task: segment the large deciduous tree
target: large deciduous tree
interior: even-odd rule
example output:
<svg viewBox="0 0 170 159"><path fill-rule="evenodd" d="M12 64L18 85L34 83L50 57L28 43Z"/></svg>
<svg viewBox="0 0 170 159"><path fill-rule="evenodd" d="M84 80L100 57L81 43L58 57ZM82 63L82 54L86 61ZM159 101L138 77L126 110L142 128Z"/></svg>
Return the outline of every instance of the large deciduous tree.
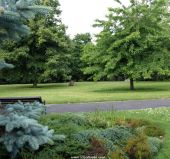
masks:
<svg viewBox="0 0 170 159"><path fill-rule="evenodd" d="M15 65L15 68L12 70L16 72L14 74L10 74L11 70L7 71L4 71L11 75L9 75L7 80L13 82L32 83L35 88L38 82L44 81L48 81L53 82L67 80L70 70L68 66L69 59L69 55L71 42L69 38L66 34L66 27L61 21L59 17L61 12L59 8L59 3L55 0L43 0L40 4L46 5L52 7L52 11L45 19L44 16L38 15L33 19L29 21L28 25L30 29L30 34L19 42L12 44L10 41L10 46L7 42L4 47L8 52L6 58L5 56L6 61Z"/></svg>
<svg viewBox="0 0 170 159"><path fill-rule="evenodd" d="M92 47L87 47L83 59L87 62L89 66L85 69L85 73L92 74L93 78L97 80L105 76L111 78L116 75L123 74L126 78L130 79L130 89L134 91L134 80L135 80L141 77L146 78L150 78L154 73L163 74L170 74L170 34L169 30L170 26L169 19L169 5L168 0L130 0L128 6L124 6L119 0L115 0L121 5L117 8L110 8L107 16L107 20L103 21L98 20L95 26L102 27L102 31L97 37L96 45Z"/></svg>

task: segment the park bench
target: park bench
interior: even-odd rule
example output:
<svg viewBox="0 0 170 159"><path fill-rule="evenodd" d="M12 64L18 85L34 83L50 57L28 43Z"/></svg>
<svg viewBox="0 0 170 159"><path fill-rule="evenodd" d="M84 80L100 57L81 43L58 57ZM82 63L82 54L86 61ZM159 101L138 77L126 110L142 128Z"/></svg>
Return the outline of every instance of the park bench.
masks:
<svg viewBox="0 0 170 159"><path fill-rule="evenodd" d="M0 98L0 106L3 107L7 105L8 104L12 104L16 103L20 101L24 103L30 103L37 102L41 103L45 105L45 100L44 102L40 96L37 97L10 97Z"/></svg>

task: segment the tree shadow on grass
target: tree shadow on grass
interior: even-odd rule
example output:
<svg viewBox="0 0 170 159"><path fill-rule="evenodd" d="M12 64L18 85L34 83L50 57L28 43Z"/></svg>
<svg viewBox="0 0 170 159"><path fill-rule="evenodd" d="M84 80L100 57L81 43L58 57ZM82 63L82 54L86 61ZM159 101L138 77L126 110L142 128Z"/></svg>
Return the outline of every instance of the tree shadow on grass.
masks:
<svg viewBox="0 0 170 159"><path fill-rule="evenodd" d="M15 89L22 89L20 88L25 89L57 89L66 88L69 86L66 84L38 84L37 87L32 87L34 86L30 84L27 84L23 85L19 85L15 86Z"/></svg>
<svg viewBox="0 0 170 159"><path fill-rule="evenodd" d="M161 92L170 91L170 88L166 88L164 87L165 88L160 88L146 87L136 87L134 91L132 91L127 87L122 87L124 88L120 87L122 88L102 88L104 89L93 90L93 92L98 93L128 93L133 92L131 93L136 92Z"/></svg>

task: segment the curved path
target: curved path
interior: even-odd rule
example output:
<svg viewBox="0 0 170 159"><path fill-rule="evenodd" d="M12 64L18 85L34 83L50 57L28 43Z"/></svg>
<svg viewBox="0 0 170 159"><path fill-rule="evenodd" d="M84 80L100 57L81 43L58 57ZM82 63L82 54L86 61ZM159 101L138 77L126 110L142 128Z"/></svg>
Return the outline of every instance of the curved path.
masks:
<svg viewBox="0 0 170 159"><path fill-rule="evenodd" d="M159 99L155 100L136 100L122 101L104 102L85 103L63 104L51 104L47 105L47 113L51 113L60 112L58 113L67 112L92 112L98 110L102 111L117 110L133 110L151 108L166 107L170 107L170 99Z"/></svg>

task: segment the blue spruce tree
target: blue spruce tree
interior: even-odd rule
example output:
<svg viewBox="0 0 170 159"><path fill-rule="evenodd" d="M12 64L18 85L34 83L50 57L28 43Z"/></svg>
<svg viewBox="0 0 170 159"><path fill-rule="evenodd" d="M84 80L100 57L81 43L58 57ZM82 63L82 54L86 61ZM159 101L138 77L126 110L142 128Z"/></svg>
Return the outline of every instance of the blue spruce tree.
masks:
<svg viewBox="0 0 170 159"><path fill-rule="evenodd" d="M21 37L29 33L29 29L27 25L26 24L27 20L31 18L34 18L36 14L46 14L49 12L50 8L48 7L37 5L35 0L0 0L0 43L5 39L12 39L17 40ZM1 58L0 60L0 69L7 67L11 68L12 66L13 65L6 64Z"/></svg>
<svg viewBox="0 0 170 159"><path fill-rule="evenodd" d="M44 125L39 124L37 120L44 111L45 109L43 105L38 103L32 103L34 104L27 103L25 104L21 103L17 103L15 104L11 104L6 106L0 116L0 143L4 145L11 156L11 158L15 158L22 148L34 150L38 150L41 145L46 144L52 144L54 138L53 134L53 130L49 130L47 126L42 126Z"/></svg>

